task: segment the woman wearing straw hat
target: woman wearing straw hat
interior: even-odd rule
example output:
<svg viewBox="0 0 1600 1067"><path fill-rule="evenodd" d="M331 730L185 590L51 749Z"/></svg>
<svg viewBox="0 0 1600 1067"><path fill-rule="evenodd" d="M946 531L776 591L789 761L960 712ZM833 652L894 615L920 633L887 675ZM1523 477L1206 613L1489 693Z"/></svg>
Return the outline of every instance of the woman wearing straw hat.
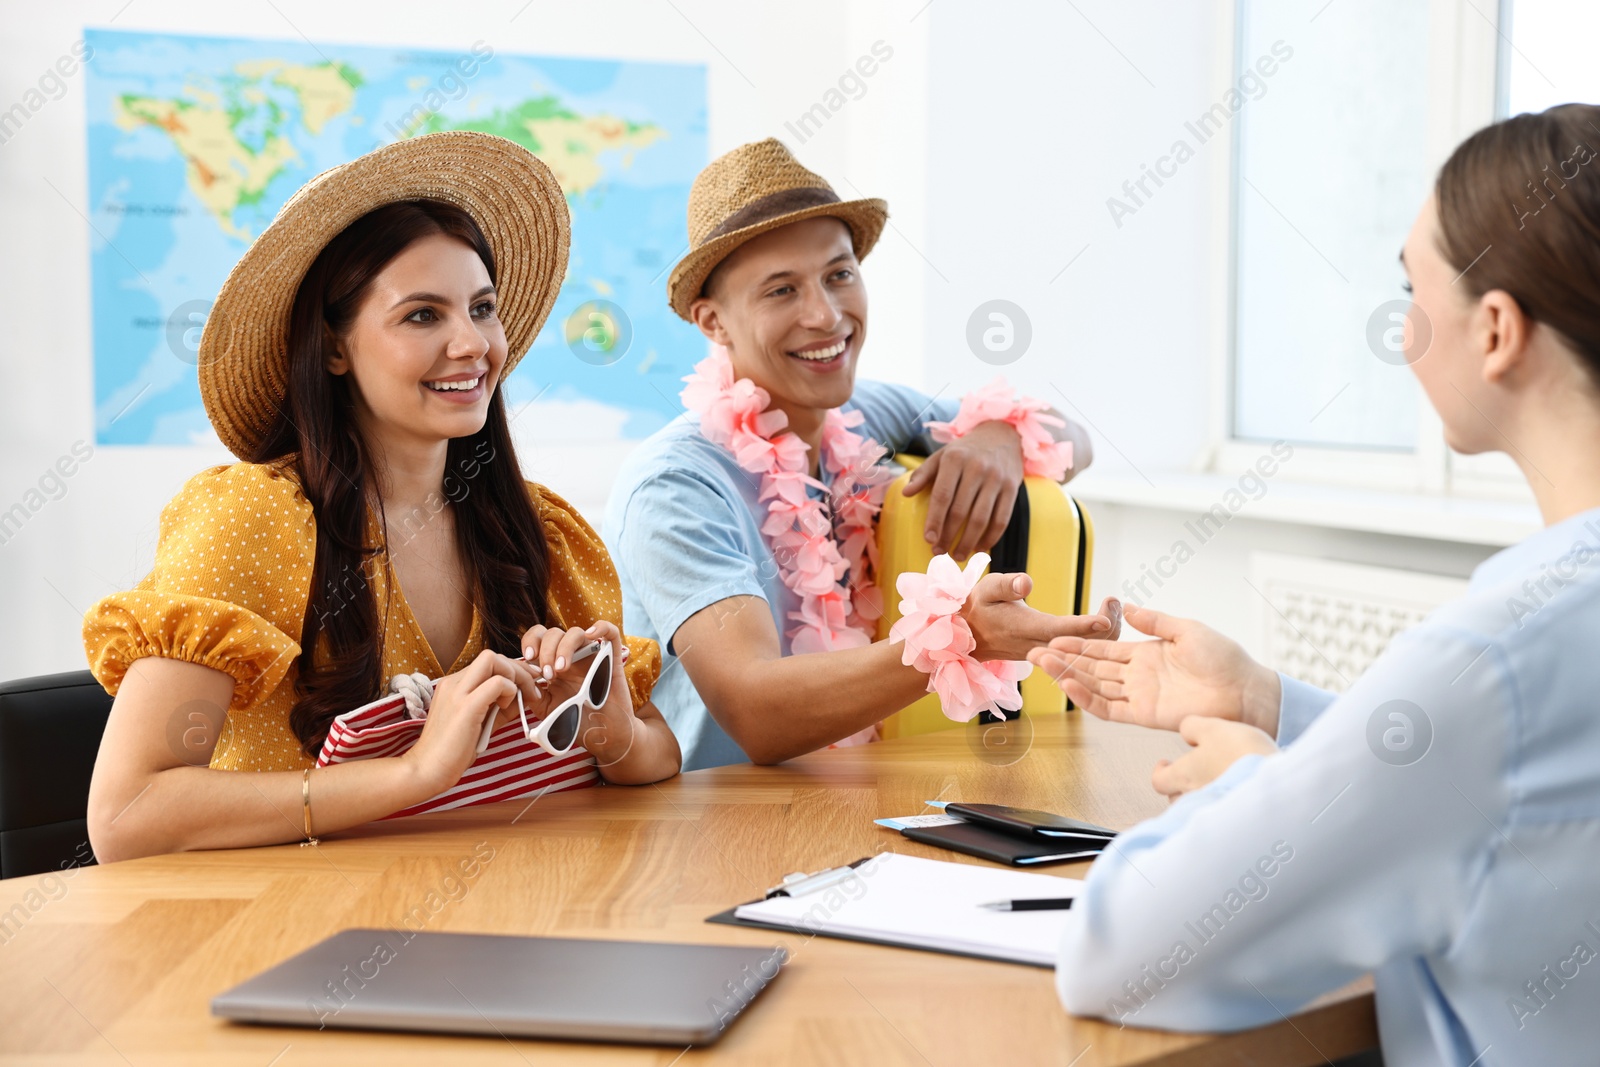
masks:
<svg viewBox="0 0 1600 1067"><path fill-rule="evenodd" d="M102 599L85 617L84 640L94 673L115 697L88 799L91 840L101 861L167 851L282 843L400 813L596 783L657 781L679 770L679 746L649 700L660 658L653 641L623 637L616 574L597 535L562 498L520 477L500 387L547 317L565 271L570 230L564 195L545 165L513 142L478 133L442 133L395 143L319 175L293 196L229 274L201 338L201 395L220 438L242 462L198 473L163 511L155 569L134 589ZM393 676L400 721L368 735L350 726L349 713L379 697ZM522 724L569 704L582 736L561 746ZM503 774L478 790L457 789L490 757ZM569 699L580 683L599 705Z"/></svg>
<svg viewBox="0 0 1600 1067"><path fill-rule="evenodd" d="M1083 618L1047 616L1021 603L1030 588L1026 575L978 575L1007 523L1025 472L1065 480L1088 464L1088 437L1039 402L1016 397L1000 381L962 400L935 400L898 386L855 379L867 327L867 300L858 262L871 251L888 217L882 199L842 201L824 179L800 165L780 142L771 139L743 146L715 160L695 179L688 206L691 248L668 278L670 306L714 343L713 353L689 378L683 402L698 418L677 421L641 445L624 464L607 507L606 536L619 563L628 618L662 645L668 662L657 698L694 768L744 761L774 762L835 743L871 740L877 722L932 690L952 718L967 719L987 705L1014 708L1016 664L1036 640L1067 633L1115 633L1114 607ZM925 433L945 443L913 477L908 491L930 493L929 544L972 561L964 572L945 555L925 578L897 590L920 605L882 642L872 642L883 595L873 585L874 522L891 469L878 462L884 451L898 452Z"/></svg>

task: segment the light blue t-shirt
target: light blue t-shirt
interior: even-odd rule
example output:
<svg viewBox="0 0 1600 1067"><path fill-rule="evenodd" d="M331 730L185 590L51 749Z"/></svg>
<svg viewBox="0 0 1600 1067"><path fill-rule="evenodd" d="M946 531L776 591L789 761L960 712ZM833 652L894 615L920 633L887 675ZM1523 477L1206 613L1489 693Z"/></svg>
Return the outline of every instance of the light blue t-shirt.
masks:
<svg viewBox="0 0 1600 1067"><path fill-rule="evenodd" d="M783 654L789 654L790 612L799 610L799 598L782 583L773 553L759 529L768 509L758 501L759 477L738 467L730 453L701 436L695 416L685 415L643 442L623 465L607 505L602 534L620 575L626 632L658 641L664 662L652 697L681 743L684 771L747 761L748 757L712 718L678 659L672 640L679 627L694 614L731 597L750 596L765 599L780 636ZM926 421L951 421L959 408L959 399L931 399L909 388L885 383L857 381L853 397L842 410L860 410L865 422L855 431L874 438L892 454L903 450L923 432Z"/></svg>
<svg viewBox="0 0 1600 1067"><path fill-rule="evenodd" d="M1600 1063L1600 586L1600 508L1550 527L1479 565L1464 596L1397 638L1371 668L1339 697L1285 678L1276 755L1243 757L1214 781L1125 833L1096 861L1066 922L1056 979L1067 1008L1135 1025L1184 1030L1231 1030L1276 1022L1318 996L1372 972L1384 1060L1395 1067L1509 1067Z"/></svg>

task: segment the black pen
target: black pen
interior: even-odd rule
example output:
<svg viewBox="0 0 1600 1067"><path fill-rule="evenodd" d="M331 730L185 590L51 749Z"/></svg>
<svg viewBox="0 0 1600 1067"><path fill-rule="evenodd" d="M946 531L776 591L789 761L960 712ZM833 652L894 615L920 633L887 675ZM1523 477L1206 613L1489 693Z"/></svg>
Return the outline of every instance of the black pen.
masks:
<svg viewBox="0 0 1600 1067"><path fill-rule="evenodd" d="M1074 898L1032 898L1026 899L999 901L982 904L979 906L990 910L1001 911L1066 910L1072 907Z"/></svg>

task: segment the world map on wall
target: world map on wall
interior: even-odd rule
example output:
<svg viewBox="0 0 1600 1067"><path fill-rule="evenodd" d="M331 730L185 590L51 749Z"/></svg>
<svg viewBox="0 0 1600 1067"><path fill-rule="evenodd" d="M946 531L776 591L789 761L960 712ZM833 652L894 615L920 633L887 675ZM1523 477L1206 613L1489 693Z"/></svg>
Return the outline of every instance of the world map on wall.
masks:
<svg viewBox="0 0 1600 1067"><path fill-rule="evenodd" d="M478 130L509 138L532 150L551 168L567 197L574 233L568 272L551 317L505 389L513 411L539 410L540 434L612 439L645 437L675 416L678 381L704 353L704 340L670 311L665 298L665 275L687 246L685 207L691 182L707 160L705 67L701 65L508 55L479 40L459 53L93 30L86 31L88 175L96 443L188 446L215 442L198 393L196 366L199 337L212 301L234 263L298 188L317 173L399 139L442 130Z"/></svg>

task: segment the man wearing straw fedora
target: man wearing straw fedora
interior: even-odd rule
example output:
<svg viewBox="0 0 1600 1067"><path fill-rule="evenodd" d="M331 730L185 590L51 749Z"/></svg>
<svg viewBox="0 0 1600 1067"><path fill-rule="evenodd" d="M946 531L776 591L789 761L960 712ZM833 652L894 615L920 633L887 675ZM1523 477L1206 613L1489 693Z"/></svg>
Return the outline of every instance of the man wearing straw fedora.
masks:
<svg viewBox="0 0 1600 1067"><path fill-rule="evenodd" d="M826 746L873 740L880 720L933 690L954 719L1012 698L1028 650L1056 635L1113 636L1117 627L1115 604L1092 616L1051 616L1022 603L1031 586L1027 575L981 575L989 548L1005 529L1025 473L1067 479L1089 462L1088 437L1041 402L1018 397L1000 380L961 400L936 401L905 387L855 379L867 328L867 297L859 267L888 220L884 200L841 200L824 179L800 165L780 142L771 139L742 146L712 162L695 180L687 207L691 247L668 278L669 304L713 343L713 353L688 376L682 398L689 413L643 443L624 464L608 505L605 538L616 559L630 625L659 642L665 661L654 699L683 745L685 770L748 760L768 764ZM885 594L874 583L876 515L895 468L883 461L918 438L943 444L905 486L906 494L931 493L926 538L935 549L969 561L965 571L949 556L937 556L928 575L902 575L898 591L911 608L883 642L872 641Z"/></svg>

